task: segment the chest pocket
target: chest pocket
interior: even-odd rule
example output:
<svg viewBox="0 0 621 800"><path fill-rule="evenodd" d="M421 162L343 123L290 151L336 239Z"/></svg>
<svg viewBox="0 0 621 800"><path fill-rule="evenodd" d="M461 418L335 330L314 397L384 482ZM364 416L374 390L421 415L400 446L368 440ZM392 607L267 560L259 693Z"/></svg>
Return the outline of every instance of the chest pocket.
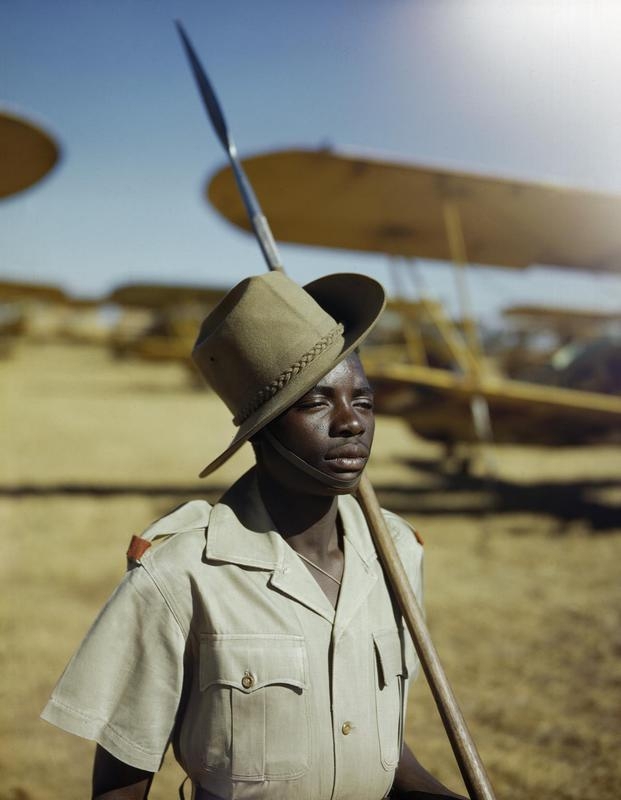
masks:
<svg viewBox="0 0 621 800"><path fill-rule="evenodd" d="M394 769L399 762L403 732L403 709L405 680L407 676L407 670L404 663L401 640L396 629L386 629L373 634L376 671L376 704L378 733L382 765L388 770Z"/></svg>
<svg viewBox="0 0 621 800"><path fill-rule="evenodd" d="M292 779L303 775L309 768L309 731L307 662L304 638L300 636L249 634L203 634L200 638L200 689L204 699L206 735L205 766L207 770L227 773L233 779L249 781Z"/></svg>

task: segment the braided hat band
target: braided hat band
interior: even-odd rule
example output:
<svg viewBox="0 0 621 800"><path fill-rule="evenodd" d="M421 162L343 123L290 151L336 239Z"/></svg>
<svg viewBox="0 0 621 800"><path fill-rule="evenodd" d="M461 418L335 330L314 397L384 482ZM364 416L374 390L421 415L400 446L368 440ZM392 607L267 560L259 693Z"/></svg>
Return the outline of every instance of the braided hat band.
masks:
<svg viewBox="0 0 621 800"><path fill-rule="evenodd" d="M244 422L268 400L273 397L288 384L290 380L300 373L307 366L312 362L332 344L337 336L342 336L345 327L340 323L323 337L309 350L305 353L294 363L269 384L258 391L254 398L234 417L233 422L237 427Z"/></svg>

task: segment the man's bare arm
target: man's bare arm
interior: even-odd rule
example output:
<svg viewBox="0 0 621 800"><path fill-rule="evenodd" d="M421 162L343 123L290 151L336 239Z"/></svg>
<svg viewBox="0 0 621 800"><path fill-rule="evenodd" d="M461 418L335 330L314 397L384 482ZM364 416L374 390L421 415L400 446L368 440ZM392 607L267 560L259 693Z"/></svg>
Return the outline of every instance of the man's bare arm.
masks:
<svg viewBox="0 0 621 800"><path fill-rule="evenodd" d="M97 745L94 761L92 783L92 800L146 800L153 777L153 773L133 767L121 761L113 756L101 746Z"/></svg>

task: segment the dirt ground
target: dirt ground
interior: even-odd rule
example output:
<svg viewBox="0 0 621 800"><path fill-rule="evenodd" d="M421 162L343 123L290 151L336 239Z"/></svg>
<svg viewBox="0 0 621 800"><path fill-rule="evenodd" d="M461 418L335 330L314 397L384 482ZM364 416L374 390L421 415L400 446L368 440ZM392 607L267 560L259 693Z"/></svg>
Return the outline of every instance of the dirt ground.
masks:
<svg viewBox="0 0 621 800"><path fill-rule="evenodd" d="M535 798L617 800L621 783L621 450L612 446L554 450L506 447L496 450L497 473L488 478L481 459L470 476L443 462L440 449L413 437L398 420L380 419L370 473L383 505L403 514L425 537L427 618L437 649L500 800ZM181 366L112 360L103 347L22 344L0 364L0 453L1 619L0 800L75 800L88 796L93 745L54 729L37 718L54 683L102 603L125 570L124 554L130 535L174 505L201 494L212 500L250 464L250 453L243 452L206 483L196 479L199 468L231 438L229 415L212 395L192 388ZM423 677L411 692L407 739L424 764L456 789L463 789L451 751ZM156 800L175 797L181 773L169 757L150 794Z"/></svg>

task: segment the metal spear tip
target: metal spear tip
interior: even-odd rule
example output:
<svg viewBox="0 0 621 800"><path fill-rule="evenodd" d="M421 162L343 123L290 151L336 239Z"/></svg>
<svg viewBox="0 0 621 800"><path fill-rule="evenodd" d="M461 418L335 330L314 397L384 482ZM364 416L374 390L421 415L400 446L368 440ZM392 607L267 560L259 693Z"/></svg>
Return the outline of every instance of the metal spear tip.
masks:
<svg viewBox="0 0 621 800"><path fill-rule="evenodd" d="M214 90L180 21L175 19L175 24L180 36L206 110L222 146L229 152L235 152L235 145L231 137L218 100Z"/></svg>

